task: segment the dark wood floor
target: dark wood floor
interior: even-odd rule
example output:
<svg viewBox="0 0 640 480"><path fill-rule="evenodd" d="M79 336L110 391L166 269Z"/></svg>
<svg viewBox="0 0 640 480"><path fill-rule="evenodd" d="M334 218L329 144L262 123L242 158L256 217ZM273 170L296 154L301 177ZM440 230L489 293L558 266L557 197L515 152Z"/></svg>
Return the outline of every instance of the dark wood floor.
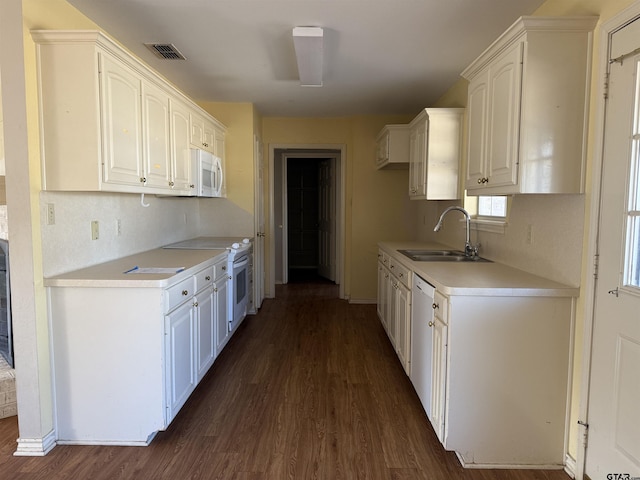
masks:
<svg viewBox="0 0 640 480"><path fill-rule="evenodd" d="M247 319L167 431L159 433L149 447L58 446L44 458L13 457L18 432L16 417L0 420L0 478L8 480L195 479L279 480L284 479L373 479L568 480L568 476L561 471L467 470L461 468L454 454L443 450L428 422L410 382L404 373L377 319L374 305L352 305L337 299L337 285L315 283L278 286L276 300L266 300L259 314Z"/></svg>

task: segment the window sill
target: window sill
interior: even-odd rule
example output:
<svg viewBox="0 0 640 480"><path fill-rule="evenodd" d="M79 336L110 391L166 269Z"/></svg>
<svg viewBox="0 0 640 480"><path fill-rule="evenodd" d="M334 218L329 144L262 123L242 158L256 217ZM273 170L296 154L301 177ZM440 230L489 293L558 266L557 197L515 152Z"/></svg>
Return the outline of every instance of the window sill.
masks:
<svg viewBox="0 0 640 480"><path fill-rule="evenodd" d="M487 232L500 234L504 234L507 223L505 220L495 220L481 219L475 218L471 220L471 229L477 231L483 231Z"/></svg>

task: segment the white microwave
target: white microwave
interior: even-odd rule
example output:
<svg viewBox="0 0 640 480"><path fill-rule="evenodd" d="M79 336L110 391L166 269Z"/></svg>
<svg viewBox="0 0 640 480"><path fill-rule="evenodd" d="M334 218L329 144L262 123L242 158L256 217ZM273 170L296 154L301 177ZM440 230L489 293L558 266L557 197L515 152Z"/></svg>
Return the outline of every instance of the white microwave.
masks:
<svg viewBox="0 0 640 480"><path fill-rule="evenodd" d="M222 162L220 158L207 151L199 149L192 149L192 166L193 164L192 176L194 183L195 195L199 197L220 197L224 196L223 187L223 177Z"/></svg>

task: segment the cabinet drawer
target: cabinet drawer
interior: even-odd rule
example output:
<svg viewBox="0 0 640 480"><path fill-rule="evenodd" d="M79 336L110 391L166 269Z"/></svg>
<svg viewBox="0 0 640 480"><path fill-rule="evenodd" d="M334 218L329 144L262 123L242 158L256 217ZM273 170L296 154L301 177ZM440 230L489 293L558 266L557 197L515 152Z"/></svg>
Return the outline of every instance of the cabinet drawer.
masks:
<svg viewBox="0 0 640 480"><path fill-rule="evenodd" d="M198 292L204 288L208 286L212 285L214 277L214 271L212 265L206 268L195 274L195 291Z"/></svg>
<svg viewBox="0 0 640 480"><path fill-rule="evenodd" d="M220 278L229 275L228 271L227 262L227 257L225 254L224 259L217 262L213 265L213 277L215 281L222 279Z"/></svg>
<svg viewBox="0 0 640 480"><path fill-rule="evenodd" d="M434 296L434 301L433 305L434 311L434 315L440 319L445 325L448 324L448 298L437 291L435 291Z"/></svg>
<svg viewBox="0 0 640 480"><path fill-rule="evenodd" d="M383 251L379 251L378 256L379 261L384 265L387 267L389 267L389 259L388 255L384 252Z"/></svg>
<svg viewBox="0 0 640 480"><path fill-rule="evenodd" d="M168 312L184 302L195 294L194 276L190 276L190 277L171 287L165 290L165 311Z"/></svg>
<svg viewBox="0 0 640 480"><path fill-rule="evenodd" d="M403 284L407 287L411 287L411 272L408 268L396 261L392 257L389 260L389 267L392 274Z"/></svg>

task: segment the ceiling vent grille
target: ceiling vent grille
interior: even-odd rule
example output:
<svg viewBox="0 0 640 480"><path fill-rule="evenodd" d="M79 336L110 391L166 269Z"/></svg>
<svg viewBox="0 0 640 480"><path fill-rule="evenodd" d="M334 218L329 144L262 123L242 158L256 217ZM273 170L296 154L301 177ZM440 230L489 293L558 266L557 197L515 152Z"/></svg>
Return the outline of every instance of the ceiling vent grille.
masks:
<svg viewBox="0 0 640 480"><path fill-rule="evenodd" d="M151 50L156 56L163 59L176 60L187 60L177 49L173 44L146 43L145 42L145 46Z"/></svg>

